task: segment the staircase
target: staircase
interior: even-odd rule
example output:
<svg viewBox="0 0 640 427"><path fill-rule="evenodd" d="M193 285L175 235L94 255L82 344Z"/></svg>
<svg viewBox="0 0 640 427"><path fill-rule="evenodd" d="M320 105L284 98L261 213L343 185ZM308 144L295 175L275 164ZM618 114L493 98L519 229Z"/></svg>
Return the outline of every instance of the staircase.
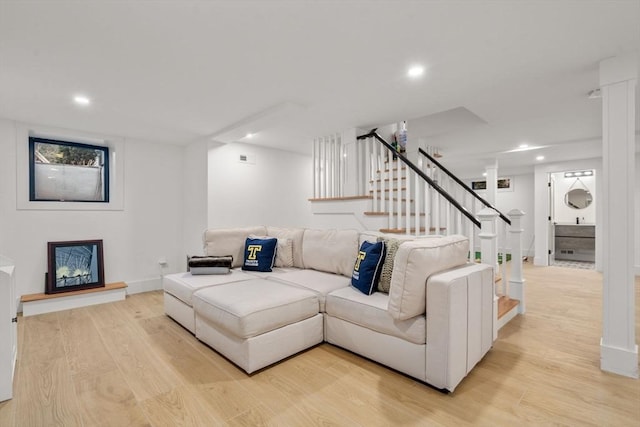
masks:
<svg viewBox="0 0 640 427"><path fill-rule="evenodd" d="M377 229L382 232L419 236L461 234L469 237L471 261L475 261L475 253L478 248L483 262L495 266L496 286L495 310L498 327L502 326L517 314L524 313L524 280L522 276L521 228L520 223L523 212L515 209L504 215L479 196L448 170L433 156L421 148L413 153L399 153L374 130L365 135L359 136L349 143L345 143L337 136L315 140L313 152L314 172L314 201L322 204L326 212L346 214L353 210L351 219L362 229ZM506 262L498 262L499 258L507 260L507 253L511 253L510 272L506 268ZM330 208L325 204L330 201L335 204Z"/></svg>

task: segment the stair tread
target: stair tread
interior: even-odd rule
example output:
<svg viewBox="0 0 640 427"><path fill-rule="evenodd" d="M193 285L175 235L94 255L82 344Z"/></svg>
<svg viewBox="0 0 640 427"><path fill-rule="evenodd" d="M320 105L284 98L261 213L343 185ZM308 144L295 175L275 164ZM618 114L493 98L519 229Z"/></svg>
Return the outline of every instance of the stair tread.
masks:
<svg viewBox="0 0 640 427"><path fill-rule="evenodd" d="M499 296L498 305L498 320L509 312L515 307L519 306L520 300L512 299L505 295Z"/></svg>
<svg viewBox="0 0 640 427"><path fill-rule="evenodd" d="M383 179L369 180L369 183L386 181L385 182L401 180L406 180L406 176L400 176L402 177L387 178Z"/></svg>
<svg viewBox="0 0 640 427"><path fill-rule="evenodd" d="M406 228L382 228L384 229L379 229L379 231L384 233L395 234L406 233ZM426 231L425 227L420 227L418 232L424 232ZM432 232L436 231L435 227L430 227L428 231ZM416 228L410 228L409 231L411 233L416 232ZM442 231L447 229L441 228L441 232Z"/></svg>
<svg viewBox="0 0 640 427"><path fill-rule="evenodd" d="M389 215L389 212L385 212L368 211L364 212L364 215L373 216L385 216ZM421 213L420 216L426 216L426 214L425 213ZM414 213L409 214L412 216L413 216L417 215ZM406 215L403 213L401 213L401 215Z"/></svg>
<svg viewBox="0 0 640 427"><path fill-rule="evenodd" d="M313 202L322 201L338 201L359 200L365 200L372 199L373 197L369 195L367 196L350 196L338 197L316 198L310 198L307 200Z"/></svg>
<svg viewBox="0 0 640 427"><path fill-rule="evenodd" d="M390 199L394 202L397 202L398 200L397 198ZM402 201L400 202L405 202L408 200L404 198L399 200ZM412 203L415 201L413 199L409 199L409 202ZM391 200L388 198L383 199L386 201L387 201ZM383 200L379 198L378 198L378 200ZM372 196L371 198L373 198Z"/></svg>
<svg viewBox="0 0 640 427"><path fill-rule="evenodd" d="M398 191L398 190L402 191L406 191L407 189L406 187L402 187L400 188L390 188L392 189L386 188L384 189L385 192L394 191ZM376 192L380 192L383 191L382 189L376 189ZM374 190L369 190L369 193L374 193Z"/></svg>

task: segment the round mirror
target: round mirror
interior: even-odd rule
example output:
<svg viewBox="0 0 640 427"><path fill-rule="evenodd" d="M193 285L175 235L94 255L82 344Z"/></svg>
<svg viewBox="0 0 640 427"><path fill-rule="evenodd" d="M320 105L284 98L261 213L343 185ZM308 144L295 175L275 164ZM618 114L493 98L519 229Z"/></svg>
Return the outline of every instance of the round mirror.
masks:
<svg viewBox="0 0 640 427"><path fill-rule="evenodd" d="M591 193L584 189L578 189L573 189L566 193L564 201L567 206L574 209L583 209L587 207L592 203L593 199Z"/></svg>

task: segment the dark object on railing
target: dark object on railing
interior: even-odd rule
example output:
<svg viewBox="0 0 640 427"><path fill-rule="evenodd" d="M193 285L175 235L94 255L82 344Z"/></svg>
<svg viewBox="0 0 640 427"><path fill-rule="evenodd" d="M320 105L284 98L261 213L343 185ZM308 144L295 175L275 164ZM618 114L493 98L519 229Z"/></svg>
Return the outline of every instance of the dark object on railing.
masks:
<svg viewBox="0 0 640 427"><path fill-rule="evenodd" d="M430 178L409 160L408 160L404 154L396 152L397 157L439 193L457 209L478 227L481 227L480 221L467 211L467 209L462 206L445 190ZM374 128L367 134L356 137L358 140L365 139L372 137L376 139L391 152L395 151L391 145L387 142L376 132L378 128Z"/></svg>
<svg viewBox="0 0 640 427"><path fill-rule="evenodd" d="M481 202L484 206L494 210L499 214L499 217L509 225L511 225L511 220L507 217L496 208L492 206L489 202L482 198L451 172L434 158L426 152L421 148L418 148L419 153L426 157L430 161L436 165L458 184L474 197Z"/></svg>

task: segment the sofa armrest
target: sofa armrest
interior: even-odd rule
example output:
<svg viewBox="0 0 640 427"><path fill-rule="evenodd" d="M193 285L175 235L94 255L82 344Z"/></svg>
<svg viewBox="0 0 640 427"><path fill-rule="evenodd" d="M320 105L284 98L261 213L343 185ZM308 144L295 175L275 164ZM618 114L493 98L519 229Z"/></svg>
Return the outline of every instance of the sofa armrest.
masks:
<svg viewBox="0 0 640 427"><path fill-rule="evenodd" d="M492 267L485 264L467 264L429 277L426 286L426 323L427 327L426 364L426 382L438 388L452 391L490 349L493 343L493 327L494 317L493 310L494 288Z"/></svg>

